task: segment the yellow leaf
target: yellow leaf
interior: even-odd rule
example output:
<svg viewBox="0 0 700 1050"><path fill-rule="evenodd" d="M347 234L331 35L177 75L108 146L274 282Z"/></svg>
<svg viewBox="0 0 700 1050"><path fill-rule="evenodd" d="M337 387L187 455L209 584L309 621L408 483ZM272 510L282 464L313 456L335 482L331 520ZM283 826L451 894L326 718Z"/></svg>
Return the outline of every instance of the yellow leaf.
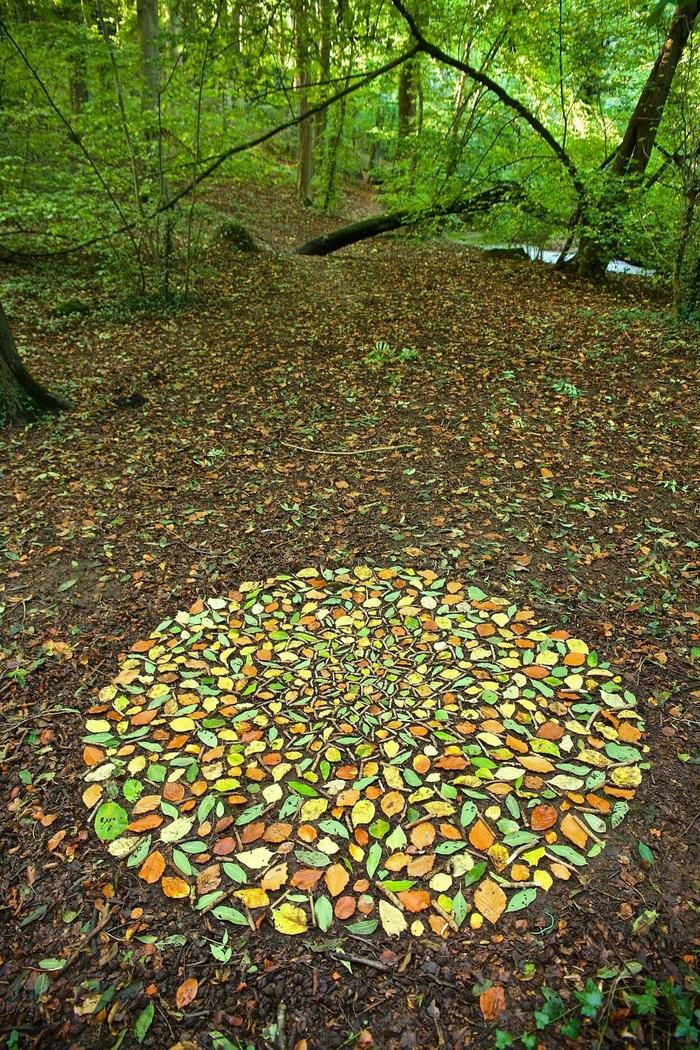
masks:
<svg viewBox="0 0 700 1050"><path fill-rule="evenodd" d="M636 787L641 783L642 775L638 767L620 767L612 771L611 775L611 779L617 786L625 788L631 788Z"/></svg>
<svg viewBox="0 0 700 1050"><path fill-rule="evenodd" d="M351 819L353 826L368 824L373 820L375 813L375 808L374 803L366 799L362 799L355 803L351 812Z"/></svg>
<svg viewBox="0 0 700 1050"><path fill-rule="evenodd" d="M324 798L308 799L301 807L301 820L311 822L319 818L325 812L328 807L328 800Z"/></svg>
<svg viewBox="0 0 700 1050"><path fill-rule="evenodd" d="M532 878L534 882L546 891L551 888L553 881L552 876L545 870L538 869L533 874Z"/></svg>
<svg viewBox="0 0 700 1050"><path fill-rule="evenodd" d="M265 907L269 902L269 898L267 892L263 889L259 887L252 887L239 890L234 893L234 896L241 900L247 907L252 908Z"/></svg>
<svg viewBox="0 0 700 1050"><path fill-rule="evenodd" d="M381 923L385 932L390 936L398 936L407 929L407 922L401 910L387 901L383 899L379 901L379 912Z"/></svg>
<svg viewBox="0 0 700 1050"><path fill-rule="evenodd" d="M289 935L293 935L305 933L308 927L308 921L307 916L303 909L290 903L284 902L279 907L272 910L273 922L276 930L281 933Z"/></svg>

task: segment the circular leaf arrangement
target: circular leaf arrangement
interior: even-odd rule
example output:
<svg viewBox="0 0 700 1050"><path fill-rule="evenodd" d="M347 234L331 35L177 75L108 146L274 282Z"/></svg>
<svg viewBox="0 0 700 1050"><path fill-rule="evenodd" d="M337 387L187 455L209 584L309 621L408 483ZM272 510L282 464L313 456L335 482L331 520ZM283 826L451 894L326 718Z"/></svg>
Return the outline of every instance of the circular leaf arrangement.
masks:
<svg viewBox="0 0 700 1050"><path fill-rule="evenodd" d="M584 642L534 621L534 614L429 570L360 567L335 571L312 569L241 586L225 598L210 598L160 624L148 638L137 642L89 714L83 759L88 767L83 800L94 813L94 830L112 854L171 898L190 898L199 911L256 930L267 917L280 933L295 934L336 924L355 934L432 931L444 937L466 923L475 928L527 907L558 880L566 880L602 850L606 833L622 821L641 778L642 726L633 695Z"/></svg>

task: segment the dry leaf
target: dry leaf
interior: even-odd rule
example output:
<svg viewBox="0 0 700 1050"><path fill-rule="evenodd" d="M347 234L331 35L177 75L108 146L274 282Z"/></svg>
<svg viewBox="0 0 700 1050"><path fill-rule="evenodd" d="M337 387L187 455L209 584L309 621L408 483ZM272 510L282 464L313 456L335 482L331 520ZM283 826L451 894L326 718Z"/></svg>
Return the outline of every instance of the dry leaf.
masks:
<svg viewBox="0 0 700 1050"><path fill-rule="evenodd" d="M184 980L177 989L175 999L178 1008L183 1009L189 1005L196 998L198 991L198 979L191 977Z"/></svg>

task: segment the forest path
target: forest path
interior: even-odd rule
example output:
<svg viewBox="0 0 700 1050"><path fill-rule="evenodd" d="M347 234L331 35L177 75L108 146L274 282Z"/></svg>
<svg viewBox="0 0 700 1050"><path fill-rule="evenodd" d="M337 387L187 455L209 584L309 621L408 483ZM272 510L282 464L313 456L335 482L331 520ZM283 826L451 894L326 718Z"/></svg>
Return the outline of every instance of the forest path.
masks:
<svg viewBox="0 0 700 1050"><path fill-rule="evenodd" d="M478 998L489 981L505 990L501 1029L529 1030L545 983L570 1004L573 990L603 967L643 959L643 977L676 977L693 935L689 885L698 827L692 797L698 642L692 607L698 536L692 485L697 482L693 333L673 328L640 281L620 279L598 289L542 267L493 259L456 246L414 246L385 240L321 260L266 254L235 257L210 281L203 301L168 317L55 316L49 302L57 277L49 271L9 275L13 312L38 299L32 322L17 325L19 345L34 345L29 364L55 388L67 384L81 409L26 430L6 432L0 445L0 546L6 571L0 596L5 667L33 665L25 689L0 677L5 733L4 807L9 815L2 895L14 932L3 966L5 1023L60 1045L110 1046L153 1001L152 1046L213 1046L212 1031L254 1046L283 1045L268 1026L283 1022L288 1047L305 1038L310 1049L340 1047L352 1031L370 1030L379 1048L489 1046L494 1036ZM214 963L201 918L154 892L108 857L84 822L80 715L115 671L119 655L156 623L200 597L225 592L241 582L318 563L429 566L507 597L585 639L621 669L647 720L653 774L645 777L630 815L585 875L584 893L560 887L524 917L513 915L492 930L441 941L433 935L400 947L377 938L345 949L379 965L355 963L350 972L326 954L282 941L268 927L250 941L234 932L230 964ZM191 974L201 982L196 1001L179 1016L174 991ZM65 972L40 969L40 961L71 957ZM637 850L640 839L654 849L651 870ZM578 1046L596 1045L596 1026L588 1025ZM102 915L105 932L85 938ZM410 447L363 455L372 447Z"/></svg>

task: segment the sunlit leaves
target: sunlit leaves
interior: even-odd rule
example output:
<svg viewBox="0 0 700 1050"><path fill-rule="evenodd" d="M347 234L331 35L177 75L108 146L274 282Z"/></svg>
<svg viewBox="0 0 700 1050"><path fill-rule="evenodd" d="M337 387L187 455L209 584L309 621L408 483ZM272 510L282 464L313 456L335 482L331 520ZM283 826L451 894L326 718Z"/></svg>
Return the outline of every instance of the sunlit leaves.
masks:
<svg viewBox="0 0 700 1050"><path fill-rule="evenodd" d="M93 826L111 853L173 901L190 899L198 912L254 931L265 919L286 936L342 924L349 931L422 934L428 928L440 938L467 924L475 929L522 909L598 855L609 824L622 821L639 779L644 747L634 699L584 642L563 631L537 628L530 613L432 572L361 567L335 573L310 570L267 582L264 592L248 583L230 598L199 601L136 644L88 714L85 804L96 809Z"/></svg>

